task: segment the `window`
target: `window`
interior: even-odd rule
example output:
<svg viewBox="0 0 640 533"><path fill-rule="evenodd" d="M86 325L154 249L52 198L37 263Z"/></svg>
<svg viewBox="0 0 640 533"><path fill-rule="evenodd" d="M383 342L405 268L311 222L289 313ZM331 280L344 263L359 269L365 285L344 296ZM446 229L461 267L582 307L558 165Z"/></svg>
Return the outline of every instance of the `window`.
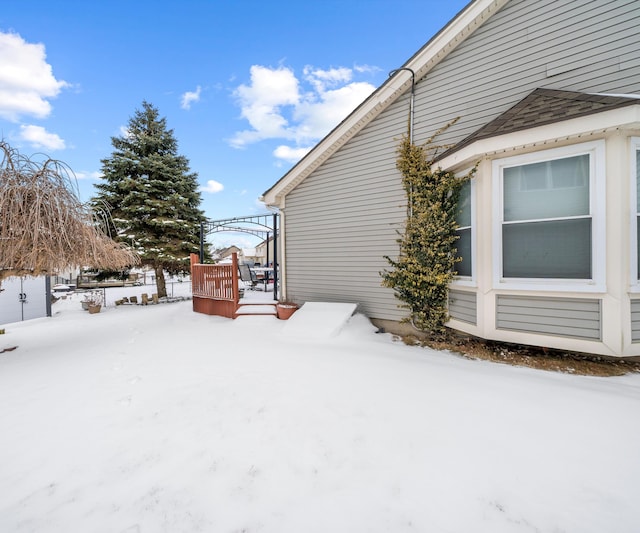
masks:
<svg viewBox="0 0 640 533"><path fill-rule="evenodd" d="M597 142L494 161L494 184L499 195L496 203L499 207L495 237L500 251L498 281L502 283L552 281L556 285L603 281L604 260L595 253L604 246L604 143Z"/></svg>
<svg viewBox="0 0 640 533"><path fill-rule="evenodd" d="M640 138L632 138L632 158L631 162L633 191L632 198L632 213L635 213L635 219L633 222L632 235L635 234L633 245L635 248L635 254L632 255L635 262L631 273L635 273L637 282L634 285L640 284Z"/></svg>
<svg viewBox="0 0 640 533"><path fill-rule="evenodd" d="M455 244L457 251L456 256L463 259L454 266L458 277L472 278L472 207L471 180L467 180L461 189L458 204L458 212L456 218L458 226L456 233L459 237Z"/></svg>

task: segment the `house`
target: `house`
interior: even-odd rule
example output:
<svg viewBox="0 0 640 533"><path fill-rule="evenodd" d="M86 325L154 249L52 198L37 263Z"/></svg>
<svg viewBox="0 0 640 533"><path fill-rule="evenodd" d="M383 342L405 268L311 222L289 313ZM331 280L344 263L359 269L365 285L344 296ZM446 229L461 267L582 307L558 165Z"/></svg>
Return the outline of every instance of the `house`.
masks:
<svg viewBox="0 0 640 533"><path fill-rule="evenodd" d="M256 264L262 264L262 258L257 251L255 247L253 248L244 248L241 250L241 254L239 254L239 260L243 263L248 264L252 266Z"/></svg>
<svg viewBox="0 0 640 533"><path fill-rule="evenodd" d="M450 327L482 338L611 356L640 356L640 176L640 3L626 0L474 0L262 196L266 204L281 209L282 291L289 300L359 302L359 310L389 331L403 331L400 322L407 315L390 289L382 287L380 273L390 267L384 256L398 257L398 237L406 217L406 200L396 163L398 143L407 130L414 142L421 145L452 120L459 119L436 138L435 143L450 147L440 152L438 166L463 174L477 164L477 172L462 195L458 250L462 260L449 294ZM313 243L313 261L308 260L309 243Z"/></svg>
<svg viewBox="0 0 640 533"><path fill-rule="evenodd" d="M212 256L214 262L218 262L226 260L230 262L231 255L234 253L240 254L242 250L238 247L234 245L233 246L217 249L213 251Z"/></svg>
<svg viewBox="0 0 640 533"><path fill-rule="evenodd" d="M4 278L0 284L0 325L43 317L51 316L51 284L49 276L25 276Z"/></svg>
<svg viewBox="0 0 640 533"><path fill-rule="evenodd" d="M274 263L274 240L272 236L270 236L264 240L256 246L256 254L259 263L266 266ZM281 263L280 259L281 255L278 249L278 263ZM279 245L279 241L276 245L276 249Z"/></svg>

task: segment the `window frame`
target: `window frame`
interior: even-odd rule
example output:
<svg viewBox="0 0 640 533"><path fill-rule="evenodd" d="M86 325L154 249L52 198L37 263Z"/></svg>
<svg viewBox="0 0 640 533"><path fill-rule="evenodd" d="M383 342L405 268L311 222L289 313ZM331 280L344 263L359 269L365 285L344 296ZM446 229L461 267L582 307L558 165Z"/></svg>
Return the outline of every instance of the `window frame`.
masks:
<svg viewBox="0 0 640 533"><path fill-rule="evenodd" d="M638 275L638 235L637 220L640 215L640 211L638 208L638 181L637 152L640 152L640 137L631 137L629 141L630 167L630 221L630 278L630 292L640 293L640 280Z"/></svg>
<svg viewBox="0 0 640 533"><path fill-rule="evenodd" d="M462 229L469 228L471 232L471 276L465 276L455 275L452 281L452 285L460 286L475 287L476 285L477 260L476 251L476 178L471 178L469 181L470 192L469 190L470 212L470 226L463 226ZM471 169L467 169L462 175L468 175Z"/></svg>
<svg viewBox="0 0 640 533"><path fill-rule="evenodd" d="M495 289L584 292L604 292L606 287L605 271L606 265L606 201L605 140L601 140L528 153L494 160L492 164L493 206L493 240L494 244L493 265L493 285ZM591 219L591 269L592 275L591 279L527 278L504 278L503 273L503 252L502 231L504 220L504 169L506 168L570 157L580 155L589 155L589 215Z"/></svg>

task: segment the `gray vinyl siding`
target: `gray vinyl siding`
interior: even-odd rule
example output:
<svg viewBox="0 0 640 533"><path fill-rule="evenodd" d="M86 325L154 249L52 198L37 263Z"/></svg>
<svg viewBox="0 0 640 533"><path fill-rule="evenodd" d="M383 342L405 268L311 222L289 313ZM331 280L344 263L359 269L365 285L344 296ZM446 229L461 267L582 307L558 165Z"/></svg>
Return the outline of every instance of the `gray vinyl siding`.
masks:
<svg viewBox="0 0 640 533"><path fill-rule="evenodd" d="M393 140L385 136L373 136L372 155L363 159L358 145L348 145L288 195L285 209L286 239L287 297L299 301L333 301L359 303L359 311L371 316L398 320L405 316L390 290L382 287L380 272L389 267L383 255L397 255L397 231L401 228L406 213L404 193L398 180L390 180L389 175L395 172L394 152L396 148ZM343 181L346 174L349 181Z"/></svg>
<svg viewBox="0 0 640 533"><path fill-rule="evenodd" d="M631 300L631 330L632 342L640 342L640 298L635 300Z"/></svg>
<svg viewBox="0 0 640 533"><path fill-rule="evenodd" d="M640 3L636 0L535 0L512 0L430 72L422 83L416 87L415 115L429 116L429 120L416 120L416 139L425 139L437 128L460 116L460 121L440 137L441 143L455 143L507 110L536 88L551 88L586 92L637 93L640 88L640 55L631 55L640 48Z"/></svg>
<svg viewBox="0 0 640 533"><path fill-rule="evenodd" d="M508 109L538 87L589 92L636 93L640 90L640 59L635 52L640 49L640 2L620 0L511 0L416 84L414 139L422 144L438 129L458 116L460 120L435 140L439 145L458 142ZM397 239L406 213L404 193L395 163L398 142L407 129L409 98L408 91L372 121L292 191L286 198L286 244L287 296L298 301L353 301L370 317L397 320L407 316L391 290L381 286L380 272L390 267L383 255L397 257Z"/></svg>
<svg viewBox="0 0 640 533"><path fill-rule="evenodd" d="M451 290L449 292L449 314L452 318L469 323L474 325L477 324L477 298L476 293L463 291Z"/></svg>
<svg viewBox="0 0 640 533"><path fill-rule="evenodd" d="M496 302L496 328L531 333L595 340L601 340L601 304L599 299L548 298L502 295L498 295Z"/></svg>

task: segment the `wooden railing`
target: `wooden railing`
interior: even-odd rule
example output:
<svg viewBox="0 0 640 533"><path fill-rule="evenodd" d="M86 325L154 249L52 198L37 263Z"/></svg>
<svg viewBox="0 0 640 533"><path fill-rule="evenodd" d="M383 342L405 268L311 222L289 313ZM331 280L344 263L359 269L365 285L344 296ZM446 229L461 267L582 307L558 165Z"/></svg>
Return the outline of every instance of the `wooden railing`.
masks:
<svg viewBox="0 0 640 533"><path fill-rule="evenodd" d="M192 274L192 295L206 298L212 298L224 300L235 300L233 265L218 265L198 264Z"/></svg>
<svg viewBox="0 0 640 533"><path fill-rule="evenodd" d="M237 253L232 253L232 264L217 265L213 264L201 264L197 262L198 258L197 254L191 254L191 275L193 302L194 311L212 315L218 315L233 318L239 301L238 278L238 270Z"/></svg>

